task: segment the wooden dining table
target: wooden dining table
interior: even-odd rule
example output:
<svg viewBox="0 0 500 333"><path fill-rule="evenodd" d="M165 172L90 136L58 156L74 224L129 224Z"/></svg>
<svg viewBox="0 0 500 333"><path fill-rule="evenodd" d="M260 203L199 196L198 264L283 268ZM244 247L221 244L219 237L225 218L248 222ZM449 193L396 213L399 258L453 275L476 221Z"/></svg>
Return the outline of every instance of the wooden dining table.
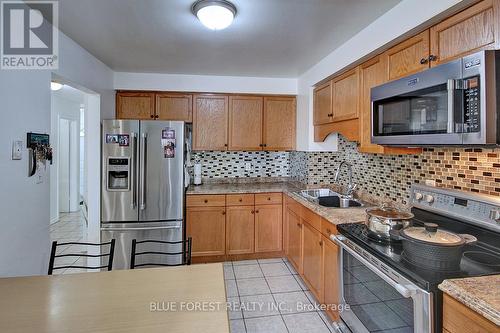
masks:
<svg viewBox="0 0 500 333"><path fill-rule="evenodd" d="M104 332L109 333L138 332L229 333L229 326L223 270L221 263L183 266L60 275L0 278L0 332L40 333L47 332Z"/></svg>

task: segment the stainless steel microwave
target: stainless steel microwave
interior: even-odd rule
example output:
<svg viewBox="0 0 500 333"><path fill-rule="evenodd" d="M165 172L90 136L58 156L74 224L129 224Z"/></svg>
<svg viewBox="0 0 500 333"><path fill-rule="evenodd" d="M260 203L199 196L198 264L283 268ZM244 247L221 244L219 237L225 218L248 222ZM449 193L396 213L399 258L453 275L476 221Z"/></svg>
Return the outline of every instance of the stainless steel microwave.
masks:
<svg viewBox="0 0 500 333"><path fill-rule="evenodd" d="M500 50L485 50L435 67L416 74L375 87L371 89L371 139L372 143L390 146L407 146L482 145L500 145Z"/></svg>

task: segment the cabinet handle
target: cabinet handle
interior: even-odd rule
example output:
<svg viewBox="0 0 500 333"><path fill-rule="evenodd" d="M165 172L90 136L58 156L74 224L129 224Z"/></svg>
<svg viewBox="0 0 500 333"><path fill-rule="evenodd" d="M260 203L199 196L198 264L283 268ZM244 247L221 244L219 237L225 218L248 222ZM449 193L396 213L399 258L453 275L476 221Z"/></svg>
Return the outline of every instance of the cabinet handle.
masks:
<svg viewBox="0 0 500 333"><path fill-rule="evenodd" d="M226 211L222 211L222 215L226 215Z"/></svg>
<svg viewBox="0 0 500 333"><path fill-rule="evenodd" d="M251 214L254 214L256 212L253 210L252 209Z"/></svg>
<svg viewBox="0 0 500 333"><path fill-rule="evenodd" d="M326 229L327 234L331 234L331 230L330 229Z"/></svg>
<svg viewBox="0 0 500 333"><path fill-rule="evenodd" d="M208 203L208 200L206 199L205 198L204 203Z"/></svg>
<svg viewBox="0 0 500 333"><path fill-rule="evenodd" d="M239 198L239 202L242 202L242 198Z"/></svg>
<svg viewBox="0 0 500 333"><path fill-rule="evenodd" d="M437 61L438 57L434 55L430 54L432 55L429 55L428 60L431 61Z"/></svg>
<svg viewBox="0 0 500 333"><path fill-rule="evenodd" d="M330 117L333 117L333 113L330 113L326 116Z"/></svg>
<svg viewBox="0 0 500 333"><path fill-rule="evenodd" d="M263 147L267 147L267 144L263 144Z"/></svg>
<svg viewBox="0 0 500 333"><path fill-rule="evenodd" d="M301 224L299 223L297 223L297 225L300 229L301 228Z"/></svg>
<svg viewBox="0 0 500 333"><path fill-rule="evenodd" d="M154 115L150 115L150 118L154 118Z"/></svg>
<svg viewBox="0 0 500 333"><path fill-rule="evenodd" d="M421 65L428 63L429 59L423 58L420 60L420 64L423 64Z"/></svg>
<svg viewBox="0 0 500 333"><path fill-rule="evenodd" d="M269 197L266 199L269 201L272 199Z"/></svg>
<svg viewBox="0 0 500 333"><path fill-rule="evenodd" d="M257 210L254 212L258 214L259 212L259 210Z"/></svg>
<svg viewBox="0 0 500 333"><path fill-rule="evenodd" d="M322 246L323 246L323 241L319 241L319 245Z"/></svg>

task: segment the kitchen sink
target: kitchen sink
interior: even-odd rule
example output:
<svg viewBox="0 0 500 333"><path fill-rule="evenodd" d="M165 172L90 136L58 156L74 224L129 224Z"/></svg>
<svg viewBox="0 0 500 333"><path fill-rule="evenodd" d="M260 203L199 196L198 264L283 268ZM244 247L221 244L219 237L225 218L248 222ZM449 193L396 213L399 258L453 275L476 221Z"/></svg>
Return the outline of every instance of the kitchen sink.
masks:
<svg viewBox="0 0 500 333"><path fill-rule="evenodd" d="M299 193L306 198L310 199L315 200L321 197L334 196L339 196L341 195L335 192L330 189L322 188L319 189L303 190Z"/></svg>
<svg viewBox="0 0 500 333"><path fill-rule="evenodd" d="M316 203L323 207L344 208L356 207L360 207L365 206L361 202L355 199L350 198L346 198L340 194L329 189L321 188L319 189L304 190L300 192L300 195L307 199Z"/></svg>

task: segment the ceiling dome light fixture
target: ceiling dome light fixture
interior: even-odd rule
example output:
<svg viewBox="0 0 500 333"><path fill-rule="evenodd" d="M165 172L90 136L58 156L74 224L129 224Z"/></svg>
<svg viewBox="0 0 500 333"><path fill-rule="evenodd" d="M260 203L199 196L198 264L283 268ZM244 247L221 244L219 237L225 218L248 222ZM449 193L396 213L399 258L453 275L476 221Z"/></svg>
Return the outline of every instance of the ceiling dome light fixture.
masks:
<svg viewBox="0 0 500 333"><path fill-rule="evenodd" d="M231 2L224 0L197 0L192 6L192 11L194 15L198 18L203 25L212 30L222 30L228 27L232 22L237 12L236 8Z"/></svg>
<svg viewBox="0 0 500 333"><path fill-rule="evenodd" d="M55 81L51 81L51 90L53 91L57 91L61 89L62 89L63 85L63 84L60 83Z"/></svg>

